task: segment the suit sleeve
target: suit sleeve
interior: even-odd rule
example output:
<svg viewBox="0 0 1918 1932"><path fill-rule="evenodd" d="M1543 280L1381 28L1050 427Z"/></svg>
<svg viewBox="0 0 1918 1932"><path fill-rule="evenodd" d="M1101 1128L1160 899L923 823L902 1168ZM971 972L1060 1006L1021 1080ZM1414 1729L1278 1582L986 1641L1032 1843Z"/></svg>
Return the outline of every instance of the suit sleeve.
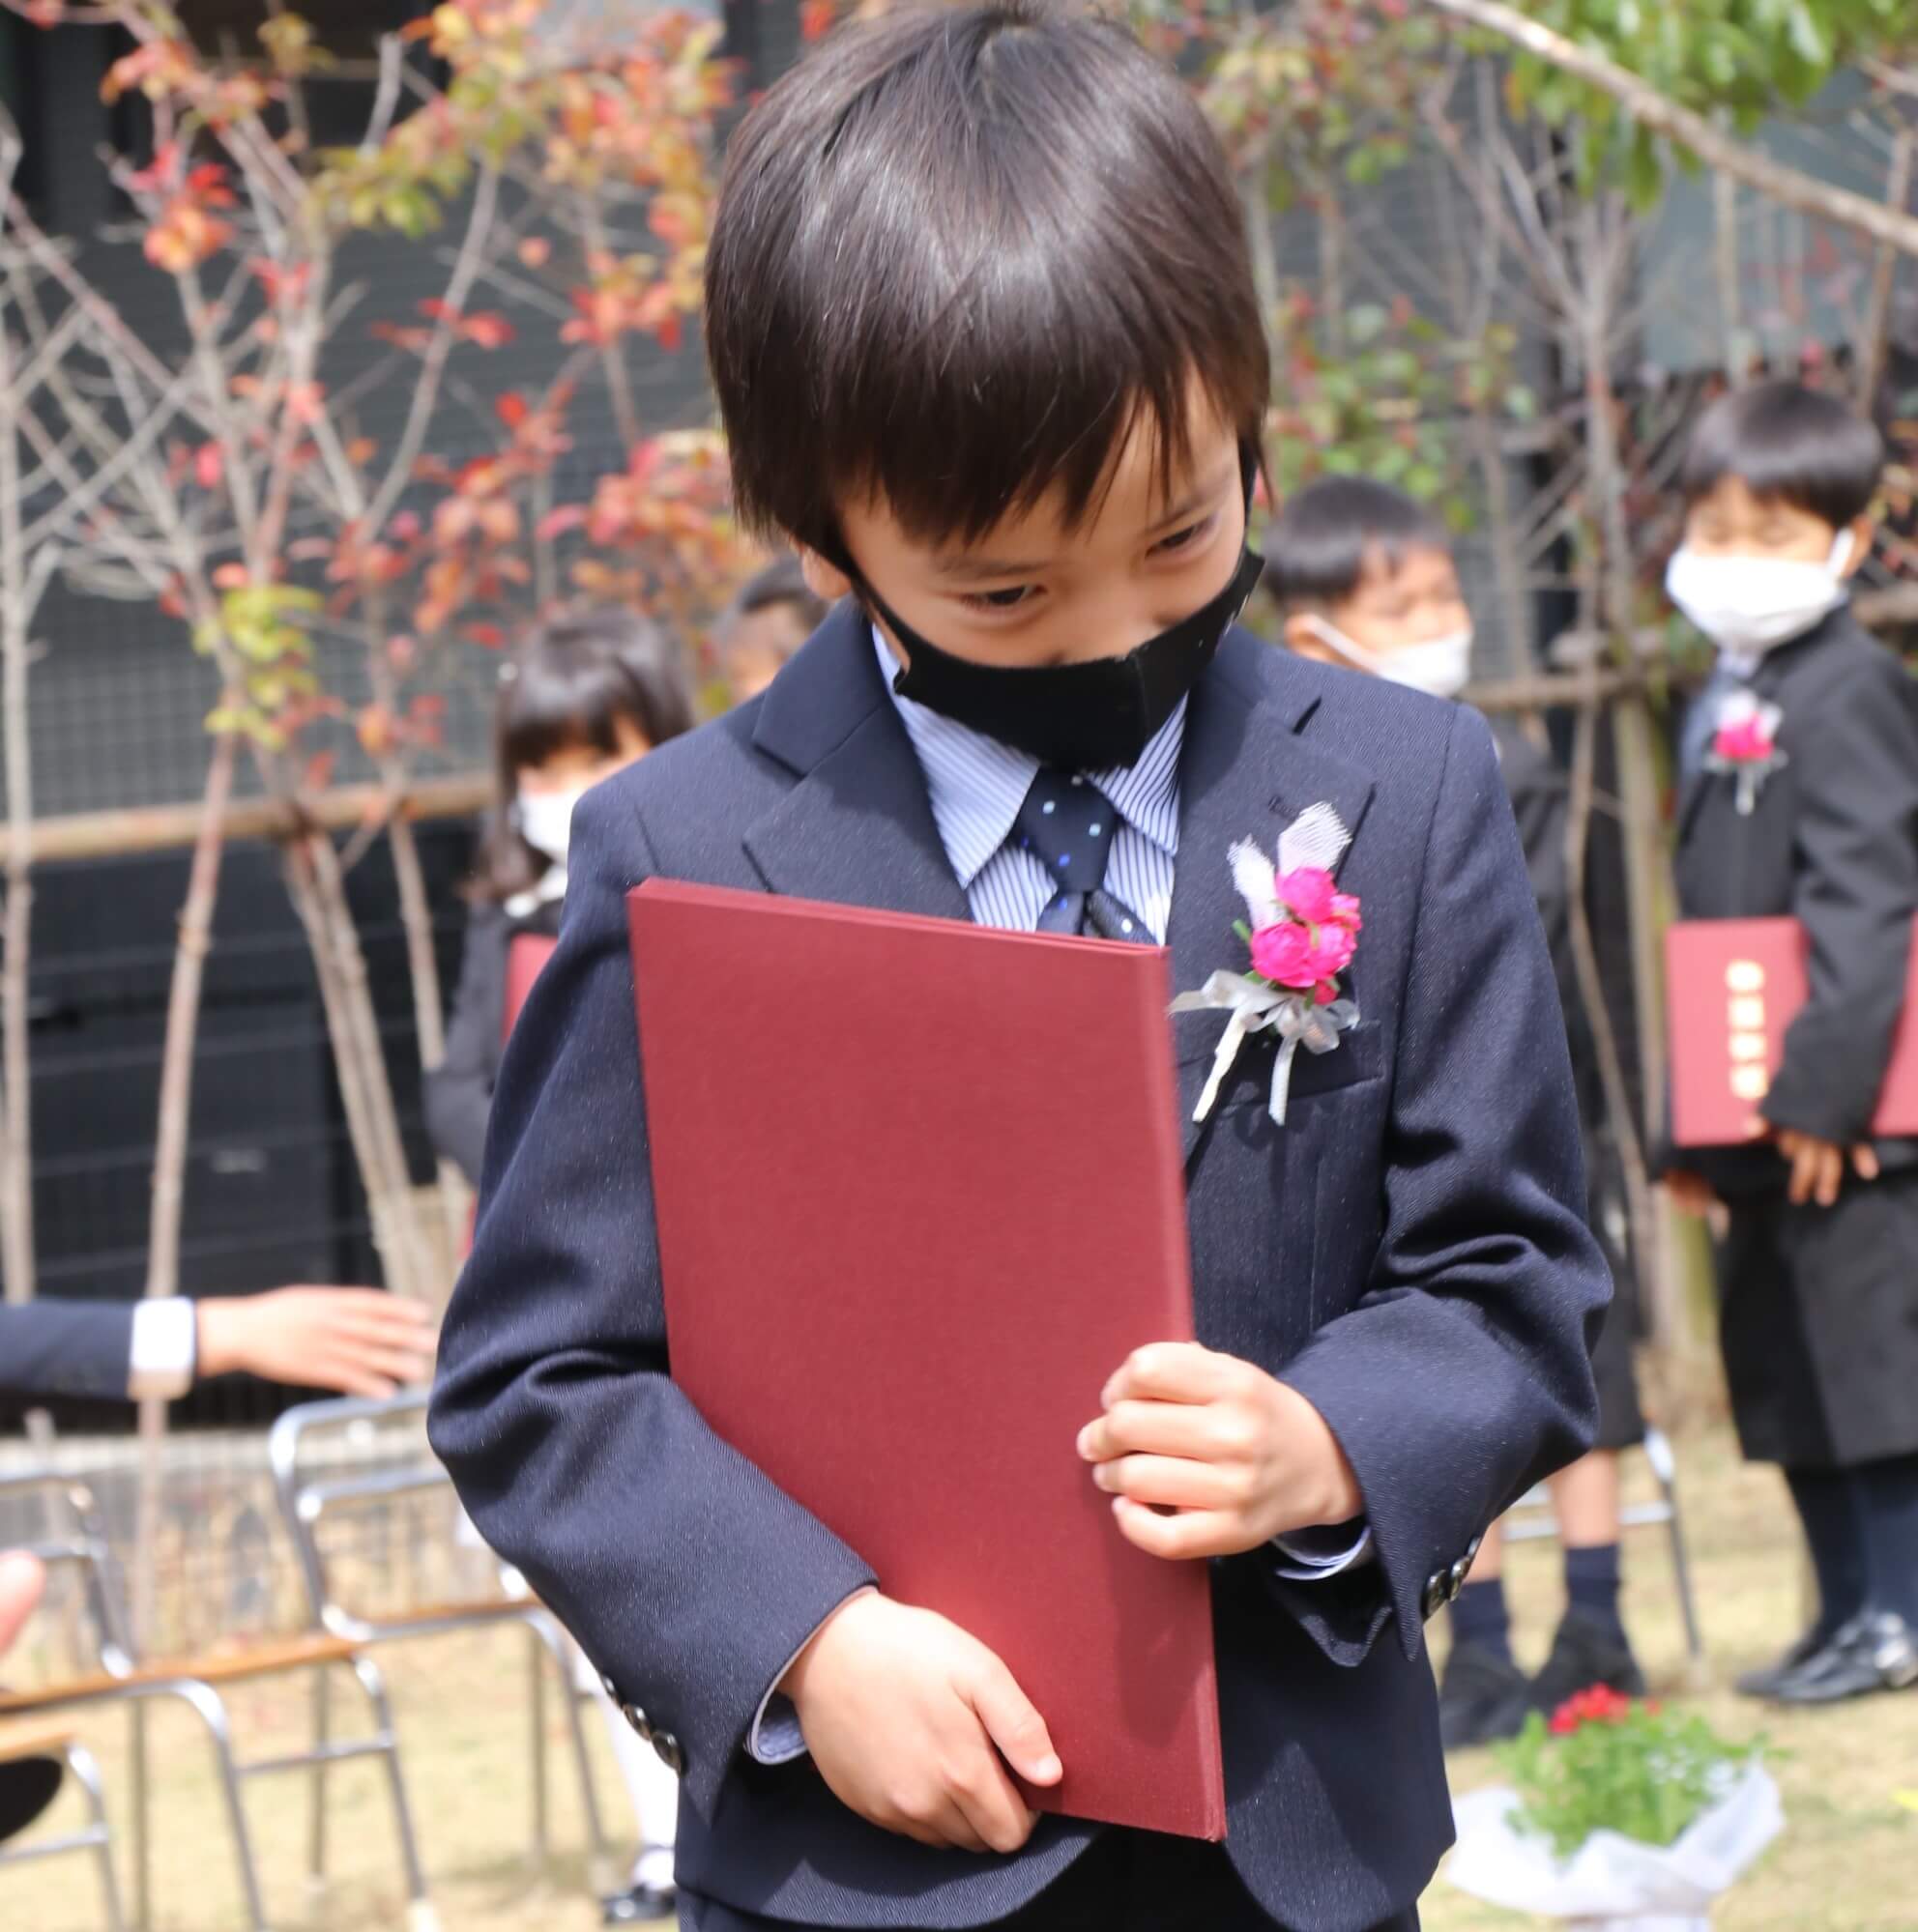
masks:
<svg viewBox="0 0 1918 1932"><path fill-rule="evenodd" d="M504 914L492 908L476 907L469 916L458 983L441 1064L425 1075L423 1100L427 1130L436 1152L456 1164L470 1184L478 1185L482 1164L493 1084L503 1035L508 935Z"/></svg>
<svg viewBox="0 0 1918 1932"><path fill-rule="evenodd" d="M1475 1538L1535 1482L1585 1451L1597 1430L1589 1348L1611 1291L1606 1266L1584 1222L1580 1139L1556 988L1501 779L1483 720L1462 708L1454 718L1427 844L1401 1008L1384 1173L1383 1226L1369 1289L1352 1311L1322 1327L1281 1375L1323 1415L1354 1468L1378 1561L1321 1586L1274 1586L1331 1657L1357 1663L1392 1613L1408 1657L1418 1652L1430 1586L1461 1565Z"/></svg>
<svg viewBox="0 0 1918 1932"><path fill-rule="evenodd" d="M39 1300L22 1306L0 1306L0 1394L17 1398L69 1397L124 1400L130 1399L135 1306Z"/></svg>
<svg viewBox="0 0 1918 1932"><path fill-rule="evenodd" d="M624 893L653 867L643 826L616 783L587 795L574 816L567 899L559 944L512 1031L494 1099L475 1247L444 1325L430 1435L486 1543L517 1566L626 1701L680 1743L687 1796L709 1818L769 1687L814 1629L873 1574L848 1547L711 1430L669 1376Z"/></svg>
<svg viewBox="0 0 1918 1932"><path fill-rule="evenodd" d="M1826 693L1796 737L1788 770L1798 807L1793 910L1811 936L1810 998L1787 1033L1783 1064L1761 1110L1771 1123L1846 1144L1868 1139L1903 998L1913 919L1918 910L1918 720L1907 677L1889 653L1874 649L1859 658L1837 688Z"/></svg>

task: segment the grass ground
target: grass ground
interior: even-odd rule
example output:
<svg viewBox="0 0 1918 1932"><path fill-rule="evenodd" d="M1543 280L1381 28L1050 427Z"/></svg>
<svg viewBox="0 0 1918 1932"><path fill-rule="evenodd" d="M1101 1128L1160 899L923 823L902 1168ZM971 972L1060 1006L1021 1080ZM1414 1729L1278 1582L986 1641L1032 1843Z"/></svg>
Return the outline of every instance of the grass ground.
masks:
<svg viewBox="0 0 1918 1932"><path fill-rule="evenodd" d="M1715 1932L1918 1932L1918 1817L1895 1797L1918 1784L1918 1689L1805 1716L1758 1713L1723 1688L1732 1673L1777 1651L1800 1627L1802 1587L1781 1492L1768 1473L1741 1468L1723 1433L1710 1433L1682 1451L1681 1485L1716 1687L1692 1693L1661 1532L1636 1532L1628 1557L1628 1613L1655 1686L1666 1694L1696 1694L1724 1734L1745 1738L1760 1727L1789 1755L1777 1767L1788 1815L1786 1835L1714 1919ZM557 1751L552 1754L556 1857L543 1878L529 1868L523 1649L516 1640L476 1635L384 1652L434 1894L445 1932L586 1932L595 1924L571 1788ZM335 1772L331 1886L313 1893L304 1880L305 1790L297 1779L256 1783L249 1803L276 1932L380 1932L405 1924L390 1821L374 1771L356 1764ZM218 1825L203 1742L185 1716L167 1713L155 1719L153 1750L162 1791L157 1806L155 1924L162 1932L230 1932L242 1923L228 1845ZM0 1925L12 1932L93 1932L102 1922L91 1871L78 1860L0 1871ZM291 1749L305 1733L305 1693L293 1687L247 1688L231 1699L236 1731L250 1756ZM1536 1662L1549 1643L1558 1605L1555 1550L1538 1543L1515 1551L1511 1574L1524 1656ZM1423 1906L1428 1932L1498 1932L1531 1922L1451 1893L1440 1875ZM127 1787L124 1725L118 1716L85 1715L82 1728L101 1760L115 1816L123 1816ZM605 1738L596 1727L591 1737L610 1818L628 1828ZM1452 1767L1459 1791L1496 1779L1490 1759L1473 1754ZM78 1821L71 1797L59 1815Z"/></svg>

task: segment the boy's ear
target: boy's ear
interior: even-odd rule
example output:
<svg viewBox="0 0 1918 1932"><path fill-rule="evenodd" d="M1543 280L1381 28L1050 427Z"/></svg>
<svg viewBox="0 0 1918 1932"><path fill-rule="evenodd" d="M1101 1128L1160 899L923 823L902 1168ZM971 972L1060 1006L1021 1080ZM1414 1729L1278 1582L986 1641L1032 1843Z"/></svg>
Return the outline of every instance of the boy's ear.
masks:
<svg viewBox="0 0 1918 1932"><path fill-rule="evenodd" d="M1858 571L1871 553L1875 536L1876 519L1873 512L1867 511L1847 527L1852 538L1851 552L1840 576L1847 579Z"/></svg>
<svg viewBox="0 0 1918 1932"><path fill-rule="evenodd" d="M1321 663L1338 663L1337 655L1320 635L1312 620L1312 613L1293 608L1285 618L1281 634L1285 646L1295 654Z"/></svg>
<svg viewBox="0 0 1918 1932"><path fill-rule="evenodd" d="M801 548L799 553L802 576L809 590L826 604L834 604L850 594L854 587L851 579L846 573L814 550Z"/></svg>

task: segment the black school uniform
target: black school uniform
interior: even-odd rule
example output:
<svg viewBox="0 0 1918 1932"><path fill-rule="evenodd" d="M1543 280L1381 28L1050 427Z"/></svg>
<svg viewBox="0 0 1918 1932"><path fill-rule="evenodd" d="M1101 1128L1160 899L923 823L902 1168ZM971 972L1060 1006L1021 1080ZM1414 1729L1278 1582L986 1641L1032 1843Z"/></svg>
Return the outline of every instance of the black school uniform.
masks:
<svg viewBox="0 0 1918 1932"><path fill-rule="evenodd" d="M437 1153L451 1160L473 1186L478 1187L491 1103L503 1049L508 958L513 939L521 934L556 936L563 901L556 896L515 910L491 903L475 904L469 917L459 976L442 1065L425 1076L423 1100L427 1131Z"/></svg>
<svg viewBox="0 0 1918 1932"><path fill-rule="evenodd" d="M1848 1145L1867 1139L1903 995L1913 916L1918 913L1918 689L1898 662L1841 610L1803 638L1770 651L1749 679L1750 689L1781 710L1776 742L1787 761L1764 779L1748 815L1738 811L1737 780L1694 766L1681 793L1675 880L1685 918L1798 917L1811 934L1811 999L1787 1034L1784 1062L1760 1110L1768 1121ZM1851 1467L1918 1451L1918 1140L1877 1141L1884 1177L1872 1184L1848 1178L1836 1207L1789 1206L1785 1165L1772 1145L1681 1153L1673 1163L1702 1172L1729 1208L1729 1233L1720 1254L1721 1336L1735 1419L1746 1456L1806 1470ZM1721 702L1723 685L1699 702Z"/></svg>
<svg viewBox="0 0 1918 1932"><path fill-rule="evenodd" d="M1645 1427L1638 1394L1632 1350L1638 1330L1636 1284L1618 1224L1622 1221L1622 1172L1613 1144L1596 1053L1573 963L1570 937L1570 882L1566 844L1570 793L1565 777L1549 752L1510 720L1494 723L1495 740L1558 983L1578 1095L1590 1223L1613 1278L1613 1298L1592 1348L1592 1368L1600 1403L1596 1450L1622 1450L1643 1441Z"/></svg>

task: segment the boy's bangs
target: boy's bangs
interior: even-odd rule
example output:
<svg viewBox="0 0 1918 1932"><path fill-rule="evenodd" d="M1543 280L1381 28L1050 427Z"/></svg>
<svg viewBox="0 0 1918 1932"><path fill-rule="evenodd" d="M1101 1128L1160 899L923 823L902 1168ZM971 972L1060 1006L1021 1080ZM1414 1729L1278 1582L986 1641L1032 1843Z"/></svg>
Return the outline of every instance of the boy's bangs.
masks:
<svg viewBox="0 0 1918 1932"><path fill-rule="evenodd" d="M1240 207L1216 139L1188 92L1119 29L1086 17L1012 6L990 14L902 14L830 42L773 90L735 134L708 267L708 347L733 453L736 498L742 518L836 557L836 503L874 493L918 540L976 539L1009 513L1056 497L1069 524L1096 506L1134 422L1152 426L1162 484L1172 485L1191 453L1193 396L1204 393L1228 428L1253 444L1268 400L1268 352L1251 278Z"/></svg>
<svg viewBox="0 0 1918 1932"><path fill-rule="evenodd" d="M1686 455L1680 480L1687 503L1695 503L1728 477L1737 478L1758 499L1781 502L1841 530L1870 509L1882 469L1885 449L1877 428L1837 399L1789 381L1770 381L1722 396L1700 419Z"/></svg>

